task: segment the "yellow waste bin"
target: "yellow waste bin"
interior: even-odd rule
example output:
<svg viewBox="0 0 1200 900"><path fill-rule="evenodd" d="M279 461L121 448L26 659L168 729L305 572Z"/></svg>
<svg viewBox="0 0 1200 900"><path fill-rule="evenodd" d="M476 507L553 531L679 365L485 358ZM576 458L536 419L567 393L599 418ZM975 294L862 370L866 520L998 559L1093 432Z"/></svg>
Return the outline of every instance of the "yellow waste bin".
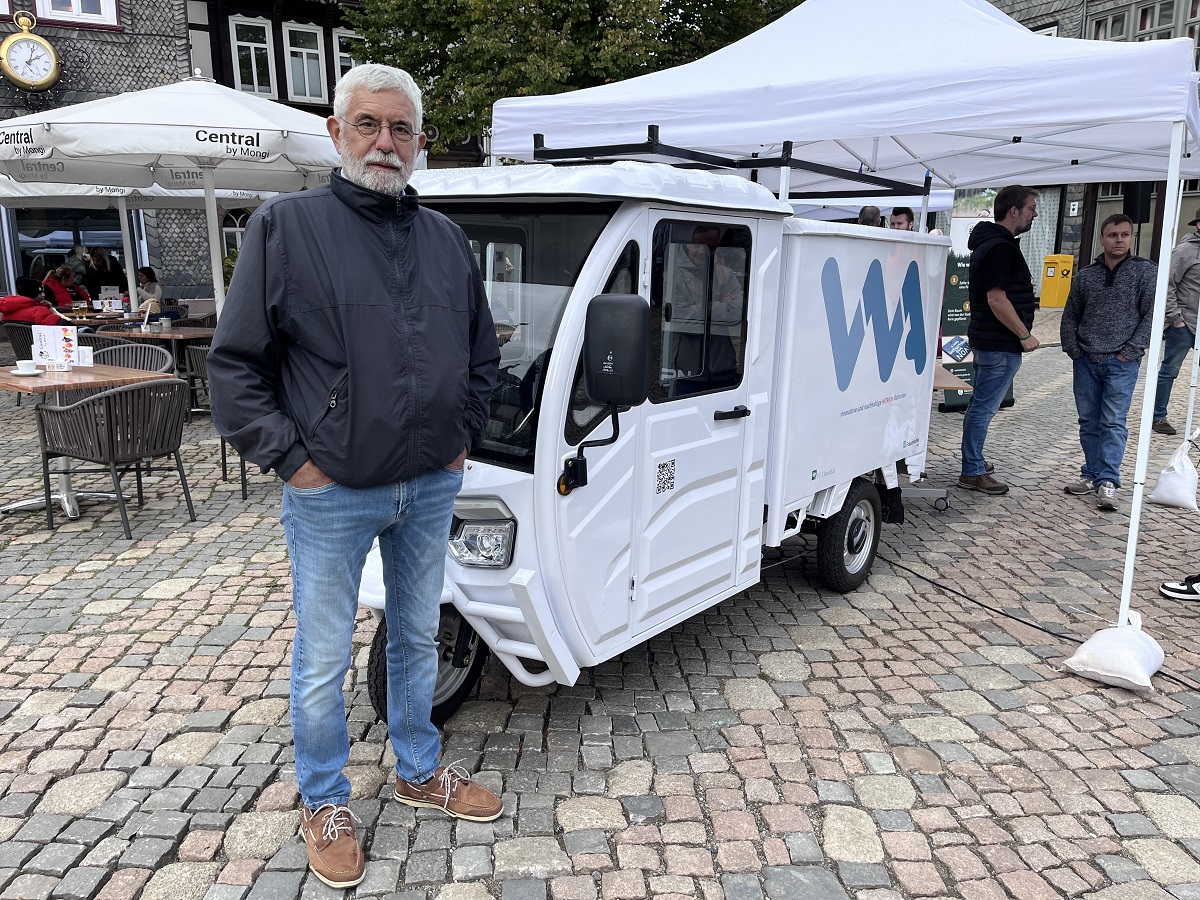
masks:
<svg viewBox="0 0 1200 900"><path fill-rule="evenodd" d="M1075 258L1069 254L1052 254L1044 257L1044 265L1040 299L1040 307L1045 308L1061 308L1065 306L1071 285Z"/></svg>

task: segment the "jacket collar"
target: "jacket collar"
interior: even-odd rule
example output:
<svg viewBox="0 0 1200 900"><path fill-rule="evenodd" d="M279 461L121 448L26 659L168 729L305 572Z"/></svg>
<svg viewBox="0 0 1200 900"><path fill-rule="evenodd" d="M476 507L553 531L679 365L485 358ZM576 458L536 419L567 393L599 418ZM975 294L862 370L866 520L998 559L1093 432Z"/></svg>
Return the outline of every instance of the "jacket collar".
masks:
<svg viewBox="0 0 1200 900"><path fill-rule="evenodd" d="M411 185L407 186L403 195L399 197L378 192L353 183L344 177L340 167L331 172L330 186L333 193L338 199L370 221L381 224L388 221L408 222L415 216L419 208L419 201L417 193Z"/></svg>

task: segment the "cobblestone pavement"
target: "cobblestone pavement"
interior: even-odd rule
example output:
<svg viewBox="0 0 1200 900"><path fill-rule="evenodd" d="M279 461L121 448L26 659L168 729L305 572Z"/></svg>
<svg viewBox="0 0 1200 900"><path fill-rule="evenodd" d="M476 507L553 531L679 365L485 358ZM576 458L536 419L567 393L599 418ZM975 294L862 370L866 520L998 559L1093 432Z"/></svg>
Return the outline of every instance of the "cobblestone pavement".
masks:
<svg viewBox="0 0 1200 900"><path fill-rule="evenodd" d="M1200 532L1192 515L1152 507L1146 512L1135 602L1168 654L1158 693L1143 698L1063 674L1060 661L1116 609L1127 514L1104 514L1061 490L1079 463L1067 359L1054 348L1032 354L1017 379L1018 406L998 416L988 454L1014 491L998 499L952 489L948 511L912 501L904 526L888 526L870 583L844 598L817 587L809 545L800 540L766 554L762 584L556 690L523 688L491 664L478 694L446 728L446 751L504 794L506 813L492 825L461 823L387 801L385 729L375 721L362 681L371 622L361 621L348 694L355 809L370 862L354 896L442 900L677 900L894 900L898 898L1200 898L1200 664L1194 644L1197 609L1156 596L1157 581L1193 568ZM292 622L276 485L252 476L249 501L217 474L215 433L203 418L186 429L184 453L200 521L189 523L172 476L151 479L146 507L131 514L136 540L123 540L115 511L94 503L51 534L35 512L0 517L0 898L282 900L338 896L305 872L286 701ZM0 393L0 504L40 491L33 410ZM931 483L954 484L961 417L933 412ZM1160 470L1174 442L1156 436L1151 472ZM1180 422L1187 391L1182 381L1172 411ZM1037 331L1051 337L1056 316L1044 313Z"/></svg>

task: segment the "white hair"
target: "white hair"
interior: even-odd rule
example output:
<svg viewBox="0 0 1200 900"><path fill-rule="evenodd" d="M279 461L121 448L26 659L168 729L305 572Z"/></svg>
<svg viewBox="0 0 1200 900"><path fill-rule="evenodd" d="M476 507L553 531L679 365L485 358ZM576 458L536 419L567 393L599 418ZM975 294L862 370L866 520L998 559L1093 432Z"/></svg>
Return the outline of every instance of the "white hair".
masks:
<svg viewBox="0 0 1200 900"><path fill-rule="evenodd" d="M370 63L355 66L341 78L336 87L333 104L334 115L341 119L345 119L348 112L350 98L354 91L361 88L372 93L388 90L398 90L406 95L413 107L415 118L413 125L414 130L421 130L423 118L423 107L421 93L412 77L405 70L380 64Z"/></svg>

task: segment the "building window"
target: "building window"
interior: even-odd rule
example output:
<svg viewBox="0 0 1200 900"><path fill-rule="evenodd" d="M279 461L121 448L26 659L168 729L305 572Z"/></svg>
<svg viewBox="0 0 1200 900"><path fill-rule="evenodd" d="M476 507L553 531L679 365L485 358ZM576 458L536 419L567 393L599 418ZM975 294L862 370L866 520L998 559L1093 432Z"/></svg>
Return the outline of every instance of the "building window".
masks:
<svg viewBox="0 0 1200 900"><path fill-rule="evenodd" d="M333 29L333 35L335 54L335 80L339 80L352 68L365 62L365 42L363 38L352 32L341 29Z"/></svg>
<svg viewBox="0 0 1200 900"><path fill-rule="evenodd" d="M1089 31L1093 40L1128 40L1127 15L1126 11L1113 14L1092 19Z"/></svg>
<svg viewBox="0 0 1200 900"><path fill-rule="evenodd" d="M275 86L274 55L272 51L272 33L270 21L263 19L246 19L230 16L229 23L233 55L235 86L241 91L275 97Z"/></svg>
<svg viewBox="0 0 1200 900"><path fill-rule="evenodd" d="M1045 26L1032 28L1034 34L1057 37L1059 33L1059 28L1058 24L1053 24Z"/></svg>
<svg viewBox="0 0 1200 900"><path fill-rule="evenodd" d="M119 24L117 17L116 0L35 0L35 15L48 24L52 21L61 21L84 25L100 25L115 26ZM6 3L4 12L12 5Z"/></svg>
<svg viewBox="0 0 1200 900"><path fill-rule="evenodd" d="M1098 192L1098 199L1120 199L1123 195L1123 183L1110 183L1099 183Z"/></svg>
<svg viewBox="0 0 1200 900"><path fill-rule="evenodd" d="M1186 179L1183 188L1184 193L1195 193L1200 192L1200 179Z"/></svg>
<svg viewBox="0 0 1200 900"><path fill-rule="evenodd" d="M222 229L226 254L233 250L240 250L247 222L252 212L247 209L229 210L223 217Z"/></svg>
<svg viewBox="0 0 1200 900"><path fill-rule="evenodd" d="M1136 28L1134 40L1139 41L1169 39L1174 36L1174 23L1176 0L1158 0L1158 2L1143 4L1137 7L1135 20Z"/></svg>
<svg viewBox="0 0 1200 900"><path fill-rule="evenodd" d="M288 23L283 26L287 58L287 75L289 99L296 102L326 103L327 95L323 40L324 36L322 28Z"/></svg>

